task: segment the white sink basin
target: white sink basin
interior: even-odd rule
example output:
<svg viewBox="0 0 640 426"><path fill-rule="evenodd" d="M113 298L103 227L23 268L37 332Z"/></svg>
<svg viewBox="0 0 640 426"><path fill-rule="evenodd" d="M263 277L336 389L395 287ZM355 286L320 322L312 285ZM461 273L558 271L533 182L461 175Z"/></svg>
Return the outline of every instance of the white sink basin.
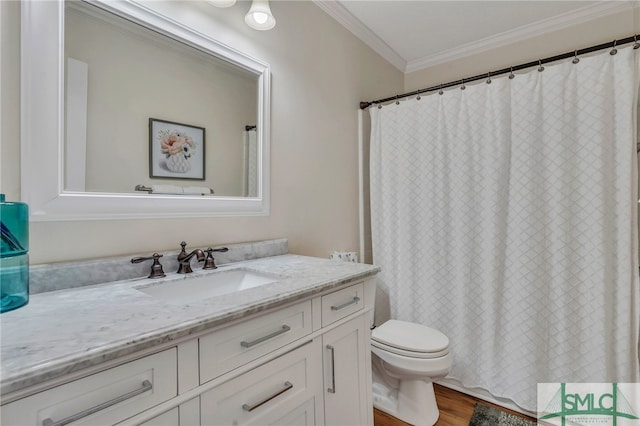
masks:
<svg viewBox="0 0 640 426"><path fill-rule="evenodd" d="M136 288L137 290L167 302L183 304L260 286L276 282L283 278L279 276L246 269L234 269L234 270L215 272L197 276L189 275L171 280Z"/></svg>

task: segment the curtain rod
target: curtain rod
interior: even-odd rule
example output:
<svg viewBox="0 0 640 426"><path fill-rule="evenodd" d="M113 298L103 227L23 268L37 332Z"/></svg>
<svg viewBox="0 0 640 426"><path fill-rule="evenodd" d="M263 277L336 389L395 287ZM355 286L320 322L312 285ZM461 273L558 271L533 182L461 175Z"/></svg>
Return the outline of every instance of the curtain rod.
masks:
<svg viewBox="0 0 640 426"><path fill-rule="evenodd" d="M628 43L635 42L634 49L638 49L640 45L637 34L626 38L593 46L543 59L522 64L474 76L431 87L368 102L364 101L360 102L360 109L365 109L373 105L409 97L420 94L451 87L500 75L536 66L540 66L544 64L582 55L609 48L614 52L616 46L624 45Z"/></svg>

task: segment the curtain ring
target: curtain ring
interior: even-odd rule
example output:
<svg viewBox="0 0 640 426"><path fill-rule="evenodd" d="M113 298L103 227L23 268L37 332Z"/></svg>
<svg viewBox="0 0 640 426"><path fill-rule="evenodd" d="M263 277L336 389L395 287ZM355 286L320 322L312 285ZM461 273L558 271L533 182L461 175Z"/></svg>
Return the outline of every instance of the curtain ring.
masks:
<svg viewBox="0 0 640 426"><path fill-rule="evenodd" d="M544 71L545 68L544 67L543 65L542 67L541 60L539 60L539 65L538 72L540 72Z"/></svg>
<svg viewBox="0 0 640 426"><path fill-rule="evenodd" d="M465 90L466 88L465 84L464 79L460 80L462 81L462 85L460 87L461 90Z"/></svg>
<svg viewBox="0 0 640 426"><path fill-rule="evenodd" d="M442 83L440 86L440 89L438 93L439 95L443 95L444 91L443 93Z"/></svg>
<svg viewBox="0 0 640 426"><path fill-rule="evenodd" d="M419 93L416 98L417 101L420 101L421 99L421 97Z"/></svg>
<svg viewBox="0 0 640 426"><path fill-rule="evenodd" d="M396 95L396 100L395 104L397 105L401 104L400 103L398 99L398 95Z"/></svg>
<svg viewBox="0 0 640 426"><path fill-rule="evenodd" d="M611 56L612 55L613 55L617 54L617 50L616 46L617 40L614 40L613 42L613 46L611 51L609 52Z"/></svg>
<svg viewBox="0 0 640 426"><path fill-rule="evenodd" d="M579 63L580 60L577 55L577 50L575 50L574 55L574 59L572 61L573 64L575 64Z"/></svg>
<svg viewBox="0 0 640 426"><path fill-rule="evenodd" d="M491 84L492 80L491 79L491 74L489 71L488 76L488 77L486 81L486 84Z"/></svg>
<svg viewBox="0 0 640 426"><path fill-rule="evenodd" d="M637 35L634 35L634 43L633 48L634 50L640 48L640 42L638 42L637 37Z"/></svg>
<svg viewBox="0 0 640 426"><path fill-rule="evenodd" d="M510 68L510 73L508 77L510 79L514 79L515 77L515 75L513 73L513 67Z"/></svg>
<svg viewBox="0 0 640 426"><path fill-rule="evenodd" d="M377 108L378 106L378 109L382 109L382 104L378 104Z"/></svg>

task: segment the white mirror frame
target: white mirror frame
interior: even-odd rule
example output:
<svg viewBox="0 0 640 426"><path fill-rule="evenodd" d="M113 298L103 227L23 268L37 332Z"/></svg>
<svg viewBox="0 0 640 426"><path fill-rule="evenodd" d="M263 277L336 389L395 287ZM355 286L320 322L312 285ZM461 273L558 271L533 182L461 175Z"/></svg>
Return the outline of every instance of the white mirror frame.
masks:
<svg viewBox="0 0 640 426"><path fill-rule="evenodd" d="M101 193L64 191L64 1L23 0L21 18L21 189L22 201L30 205L30 221L98 220L225 216L267 216L269 212L270 66L265 63L250 57L205 35L133 1L90 1L95 5L225 60L256 74L258 81L258 98L257 137L259 149L258 197L215 197Z"/></svg>

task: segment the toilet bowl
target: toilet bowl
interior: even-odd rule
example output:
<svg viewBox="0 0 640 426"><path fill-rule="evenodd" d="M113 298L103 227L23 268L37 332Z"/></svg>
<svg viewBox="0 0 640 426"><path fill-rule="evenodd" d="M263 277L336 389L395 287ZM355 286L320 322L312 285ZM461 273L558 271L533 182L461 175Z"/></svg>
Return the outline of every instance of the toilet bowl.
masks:
<svg viewBox="0 0 640 426"><path fill-rule="evenodd" d="M418 324L396 320L390 320L372 330L371 340L373 379L373 405L378 409L411 424L419 426L432 426L438 420L439 412L435 398L432 382L447 375L452 364L448 338L437 330Z"/></svg>

